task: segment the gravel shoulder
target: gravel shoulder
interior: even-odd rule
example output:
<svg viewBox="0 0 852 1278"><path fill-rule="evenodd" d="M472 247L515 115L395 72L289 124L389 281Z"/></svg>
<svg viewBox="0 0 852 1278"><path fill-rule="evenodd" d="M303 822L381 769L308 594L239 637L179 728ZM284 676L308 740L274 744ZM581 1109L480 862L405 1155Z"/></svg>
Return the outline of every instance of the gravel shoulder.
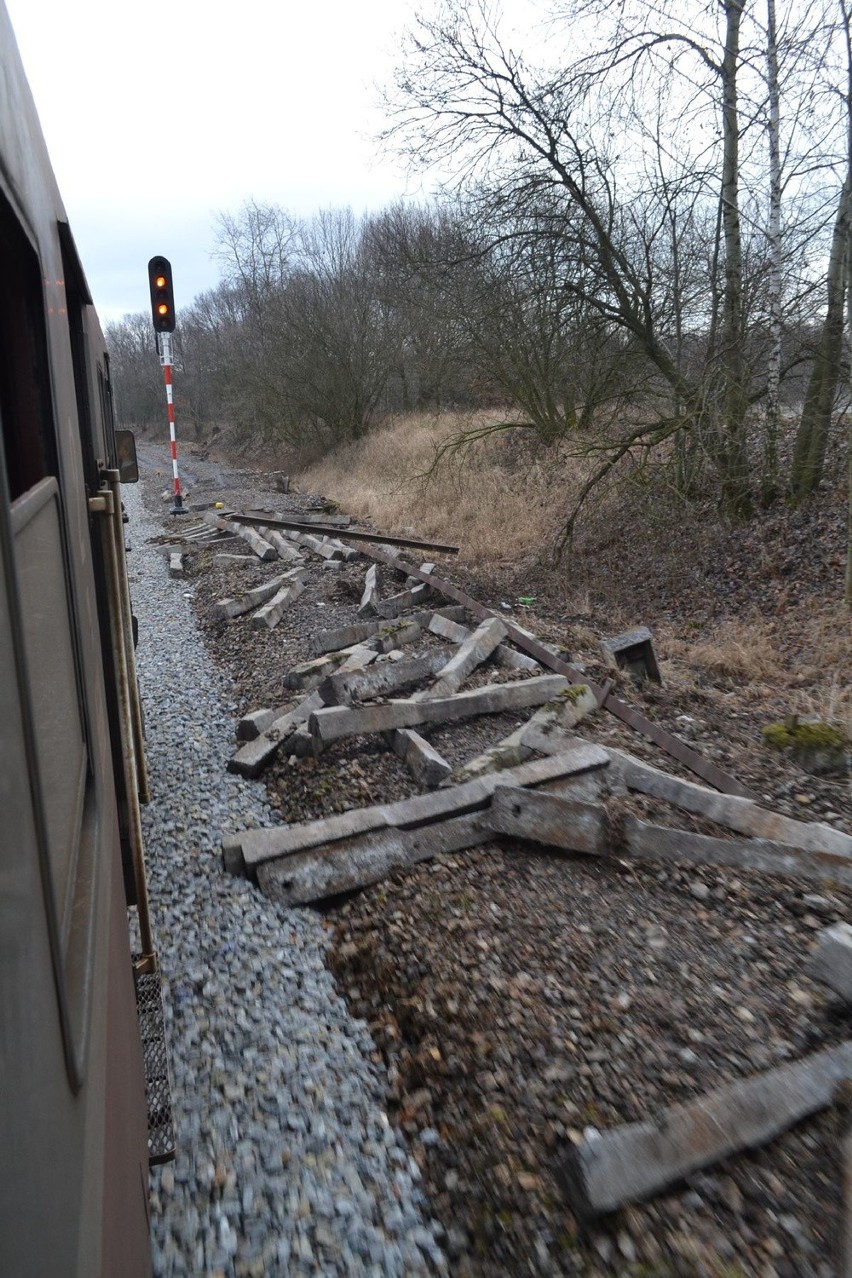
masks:
<svg viewBox="0 0 852 1278"><path fill-rule="evenodd" d="M152 1172L151 1208L155 1271L159 1275L259 1278L268 1275L402 1275L444 1272L439 1228L430 1221L420 1186L420 1170L387 1117L383 1078L374 1042L363 1020L352 1017L336 990L325 960L331 937L328 926L312 912L283 912L246 882L224 875L219 854L223 834L246 823L267 824L273 820L262 788L225 773L237 702L230 678L212 664L197 629L188 588L169 579L162 557L150 542L163 531L143 507L138 489L125 492L133 548L129 556L132 598L141 630L137 658L146 722L152 801L143 812L151 902L164 987L179 1152L175 1162Z"/></svg>
<svg viewBox="0 0 852 1278"><path fill-rule="evenodd" d="M838 1118L831 1110L757 1151L693 1176L687 1185L584 1232L568 1212L556 1172L561 1151L584 1132L655 1115L661 1108L847 1037L850 1017L805 975L804 963L820 927L852 917L852 892L755 874L606 863L546 854L509 839L420 866L325 912L277 910L245 884L220 877L216 839L230 825L301 820L418 792L402 763L380 743L357 740L334 745L320 760L279 761L234 804L220 797L189 886L195 899L214 888L268 919L264 971L293 962L273 937L310 929L312 958L335 974L336 994L324 970L300 986L305 1010L312 998L346 1000L371 1065L367 1075L374 1100L392 1119L396 1156L419 1174L452 1274L532 1274L794 1278L830 1278L837 1270L841 1179ZM288 700L282 677L293 664L312 656L315 632L353 620L363 581L363 561L331 574L316 567L299 602L272 633L214 620L214 600L272 576L275 565L225 565L203 550L190 563L187 585L168 580L163 563L155 608L180 598L183 618L191 606L201 632L195 688L214 670L231 715ZM799 818L814 816L851 833L848 780L810 778L763 747L757 728L783 704L783 693L757 709L748 691L724 681L700 687L669 669L665 689L641 695L626 684L621 693L751 786L774 809ZM260 491L252 477L196 464L195 498L244 506L309 502ZM543 637L566 643L599 680L592 617L558 622L558 607L516 613ZM501 716L425 734L456 763L517 727L521 717ZM580 727L587 738L618 745L674 773L682 769L612 718L597 715ZM234 742L228 713L212 724L210 791L224 794L234 781L224 770ZM154 765L185 768L192 730L160 765L160 736L149 747ZM482 601L494 605L508 592L458 571L456 577ZM182 799L171 846L196 833L197 811ZM292 1100L293 1111L313 1123L311 1095ZM182 886L162 886L180 919ZM261 1025L252 1018L240 1040L245 1051ZM157 484L148 484L148 504L157 517ZM194 1159L198 1130L188 1133Z"/></svg>

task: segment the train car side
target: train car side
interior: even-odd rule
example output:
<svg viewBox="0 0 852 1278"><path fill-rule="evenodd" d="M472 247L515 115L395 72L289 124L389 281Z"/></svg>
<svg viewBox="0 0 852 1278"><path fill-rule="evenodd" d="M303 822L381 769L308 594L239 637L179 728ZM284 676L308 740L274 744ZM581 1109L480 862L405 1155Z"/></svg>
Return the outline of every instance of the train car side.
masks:
<svg viewBox="0 0 852 1278"><path fill-rule="evenodd" d="M115 633L105 612L110 590L107 574L113 532L93 487L114 459L106 355L5 11L0 7L0 651L0 1071L4 1159L0 1176L0 1272L22 1276L150 1274L147 1195L148 1148L144 1074L127 921L128 856L123 863L121 828L141 764L123 773Z"/></svg>

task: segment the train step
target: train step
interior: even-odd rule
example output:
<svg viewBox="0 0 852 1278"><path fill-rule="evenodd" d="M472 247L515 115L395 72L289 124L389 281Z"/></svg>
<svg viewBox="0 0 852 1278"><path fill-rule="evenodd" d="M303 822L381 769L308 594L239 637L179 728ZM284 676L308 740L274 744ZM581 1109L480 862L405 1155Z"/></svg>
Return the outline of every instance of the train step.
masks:
<svg viewBox="0 0 852 1278"><path fill-rule="evenodd" d="M137 1009L143 1050L148 1118L148 1140L149 1164L154 1165L170 1161L175 1157L176 1145L171 1096L171 1086L166 1039L162 992L159 971L145 972L134 969Z"/></svg>

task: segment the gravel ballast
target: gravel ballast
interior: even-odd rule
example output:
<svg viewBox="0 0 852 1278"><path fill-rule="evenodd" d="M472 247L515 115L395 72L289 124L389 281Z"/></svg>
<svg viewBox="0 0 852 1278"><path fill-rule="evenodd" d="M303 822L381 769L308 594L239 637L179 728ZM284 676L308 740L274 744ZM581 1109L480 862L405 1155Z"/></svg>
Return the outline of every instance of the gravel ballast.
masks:
<svg viewBox="0 0 852 1278"><path fill-rule="evenodd" d="M262 785L226 773L235 707L225 679L214 670L198 633L186 584L169 577L163 555L146 542L163 531L146 513L137 489L124 491L133 547L128 559L134 608L139 620L138 668L145 715L152 800L143 813L151 904L164 988L178 1146L177 1160L152 1173L151 1209L155 1272L160 1275L394 1275L445 1272L437 1225L428 1221L419 1184L420 1172L382 1108L386 1084L375 1064L376 1049L364 1023L349 1015L325 964L330 932L317 914L280 909L245 881L224 875L219 852L223 835L250 824L274 824Z"/></svg>
<svg viewBox="0 0 852 1278"><path fill-rule="evenodd" d="M798 1061L849 1038L850 1017L810 976L807 961L822 927L850 919L852 889L826 883L624 857L576 858L505 838L459 854L445 854L326 909L334 940L322 953L353 1016L365 1023L384 1060L384 1107L416 1160L450 1273L461 1278L490 1278L495 1274L589 1278L827 1278L841 1273L843 1116L833 1106L766 1145L698 1171L657 1197L590 1224L574 1220L560 1170L566 1151L626 1122L643 1122L737 1080ZM209 660L221 673L231 711L294 703L287 673L319 651L321 634L356 622L368 559L348 563L332 577L310 553L304 593L272 633L216 616L216 602L268 580L280 566L224 559L211 548L191 549L184 567L193 613ZM758 684L749 678L696 681L668 658L664 685L636 687L618 675L619 695L687 739L750 787L770 809L798 819L820 819L848 833L848 776L811 777L766 747L759 726L789 706L790 683ZM280 751L263 774L272 823L312 820L418 793L422 788L383 738L374 734L332 743L318 758ZM317 509L323 500L299 492L282 500L269 492L268 481L213 462L192 452L193 498L242 510L285 505L294 512ZM610 676L600 661L599 637L625 628L616 621L539 599L546 616L519 614L538 634L570 651L599 683ZM528 714L503 714L423 729L430 744L458 768L516 729ZM615 832L626 816L730 839L724 828L638 794L606 800ZM580 723L580 736L624 749L677 775L681 766L609 716L597 712ZM453 563L441 571L485 602L512 614L514 593ZM405 641L406 657L451 656L454 649L426 631ZM470 674L466 687L518 677L486 665ZM165 541L180 522L167 519L158 525ZM146 485L149 508L160 516L152 481ZM389 575L384 593L402 584Z"/></svg>

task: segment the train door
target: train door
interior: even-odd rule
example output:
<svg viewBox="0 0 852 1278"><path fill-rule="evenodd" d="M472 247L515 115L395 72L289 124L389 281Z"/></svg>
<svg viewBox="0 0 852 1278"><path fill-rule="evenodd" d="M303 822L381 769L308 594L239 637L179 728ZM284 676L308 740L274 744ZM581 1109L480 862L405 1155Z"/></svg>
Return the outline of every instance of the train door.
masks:
<svg viewBox="0 0 852 1278"><path fill-rule="evenodd" d="M61 300L58 245L52 263L41 263L32 230L0 191L0 750L0 1115L4 1154L0 1178L0 1273L35 1275L149 1274L145 1106L107 730L92 578L80 518L85 506L67 324L62 307L45 305L45 287Z"/></svg>

